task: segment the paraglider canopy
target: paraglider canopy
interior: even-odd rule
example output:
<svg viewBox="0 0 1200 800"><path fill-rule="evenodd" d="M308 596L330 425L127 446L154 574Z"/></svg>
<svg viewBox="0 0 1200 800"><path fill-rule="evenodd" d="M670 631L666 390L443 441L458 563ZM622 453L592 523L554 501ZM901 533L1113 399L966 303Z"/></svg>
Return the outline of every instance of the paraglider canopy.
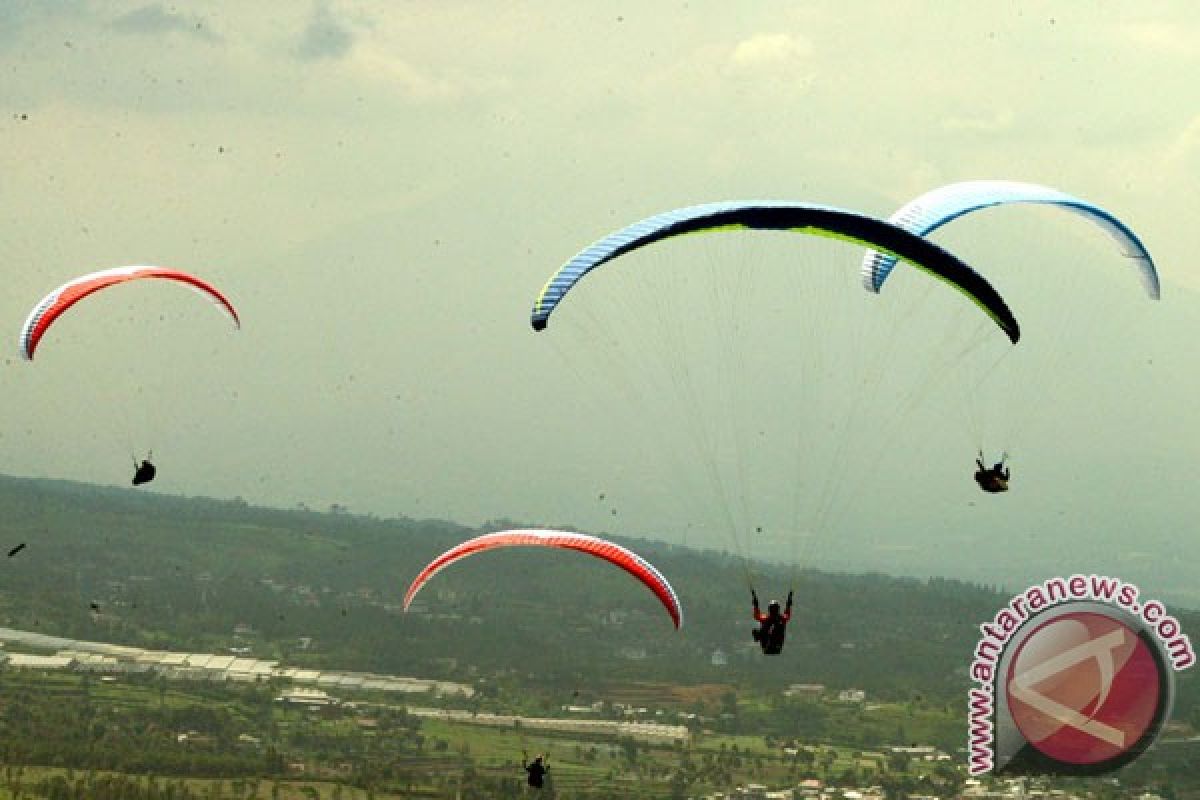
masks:
<svg viewBox="0 0 1200 800"><path fill-rule="evenodd" d="M985 279L948 251L894 224L854 212L815 204L771 201L711 203L683 208L652 216L614 232L584 249L559 269L544 286L534 304L531 320L532 327L539 331L546 328L550 316L566 294L590 271L624 254L653 243L683 234L737 229L793 231L855 241L905 260L956 288L979 306L1005 333L1014 344L1020 339L1019 325L1003 299Z"/></svg>
<svg viewBox="0 0 1200 800"><path fill-rule="evenodd" d="M236 311L226 298L212 285L188 273L173 269L155 266L125 266L90 273L71 280L48 294L34 306L21 330L18 349L24 359L31 360L44 334L59 317L81 300L103 289L130 281L146 278L166 279L184 284L206 296L232 319L235 326L240 328L240 320Z"/></svg>
<svg viewBox="0 0 1200 800"><path fill-rule="evenodd" d="M481 535L452 548L436 558L419 573L406 592L403 605L406 612L417 593L435 575L446 567L468 556L489 550L506 547L545 547L575 550L604 560L632 575L655 594L670 616L676 628L682 625L682 611L677 595L665 578L654 566L633 552L612 542L585 534L558 530L515 529Z"/></svg>
<svg viewBox="0 0 1200 800"><path fill-rule="evenodd" d="M1147 294L1152 299L1159 299L1160 286L1157 272L1149 253L1134 232L1118 218L1099 206L1053 188L1030 183L1001 180L976 180L950 184L928 191L905 204L889 217L888 221L917 235L924 236L961 216L981 209L1014 203L1051 205L1082 216L1109 234L1138 270L1138 275ZM872 249L865 254L862 265L862 276L865 289L878 293L897 263L896 255Z"/></svg>

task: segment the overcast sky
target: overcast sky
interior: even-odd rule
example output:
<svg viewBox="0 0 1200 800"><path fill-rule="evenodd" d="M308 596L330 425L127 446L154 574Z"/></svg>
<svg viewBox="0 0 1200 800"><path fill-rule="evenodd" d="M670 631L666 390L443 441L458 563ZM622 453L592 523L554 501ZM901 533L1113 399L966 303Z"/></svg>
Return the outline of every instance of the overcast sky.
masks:
<svg viewBox="0 0 1200 800"><path fill-rule="evenodd" d="M942 429L955 408L930 389L884 459L849 460L835 505L844 510L805 554L827 565L1031 583L1059 570L1104 570L1185 597L1197 556L1195 473L1200 451L1193 358L1200 274L1194 263L1200 165L1200 21L1191 2L954 4L937 2L315 2L5 2L0 8L0 162L5 284L0 311L14 339L3 373L0 471L124 485L130 454L153 446L161 471L154 490L287 507L339 503L372 514L562 524L731 548L704 492L704 469L683 448L666 461L643 457L646 447L676 448L675 431L648 442L631 414L602 415L604 374L590 397L563 355L578 343L583 361L601 358L580 335L548 345L528 328L529 305L547 277L575 251L612 229L667 208L721 199L794 198L886 215L917 193L954 180L994 177L1043 182L1103 205L1136 229L1160 267L1164 301L1148 302L1107 238L1076 218L1042 209L1000 209L960 221L937 237L991 278L1025 324L1028 344L1068 355L1018 363L1005 412L1024 428L1009 496L983 497L969 481L974 442ZM31 365L15 357L16 331L36 299L74 274L134 262L179 266L217 284L245 321L240 332L194 296L171 286L122 287L65 316ZM857 281L858 248L814 240L792 244ZM791 457L745 447L751 469L786 483ZM1087 296L1070 335L1048 344L1039 333L1064 326L1065 291ZM734 413L781 405L760 385ZM684 335L713 329L701 313L679 313ZM896 373L912 376L923 361L907 348ZM769 357L796 358L792 339ZM763 543L790 540L775 524Z"/></svg>

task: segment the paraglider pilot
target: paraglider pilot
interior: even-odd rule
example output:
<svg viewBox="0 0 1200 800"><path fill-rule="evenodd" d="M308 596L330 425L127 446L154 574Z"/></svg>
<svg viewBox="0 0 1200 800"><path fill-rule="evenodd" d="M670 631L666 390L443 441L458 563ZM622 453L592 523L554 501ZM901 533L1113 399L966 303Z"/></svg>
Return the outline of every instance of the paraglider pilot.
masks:
<svg viewBox="0 0 1200 800"><path fill-rule="evenodd" d="M999 493L1007 491L1010 472L1005 466L1007 454L1003 455L1000 461L990 468L985 467L981 451L976 461L978 469L973 477L983 491L990 493Z"/></svg>
<svg viewBox="0 0 1200 800"><path fill-rule="evenodd" d="M523 765L528 775L527 781L530 786L539 789L544 787L544 778L549 769L544 763L544 756L540 754L531 762ZM528 755L523 754L526 759Z"/></svg>
<svg viewBox="0 0 1200 800"><path fill-rule="evenodd" d="M759 601L756 593L752 588L753 614L755 621L760 622L760 627L752 631L753 638L760 646L764 655L776 655L781 653L786 633L786 625L790 621L793 599L793 593L789 590L786 607L781 614L781 607L778 600L771 601L765 614L760 610Z"/></svg>
<svg viewBox="0 0 1200 800"><path fill-rule="evenodd" d="M135 466L135 474L132 480L132 485L137 486L150 482L155 478L156 472L156 468L147 458L141 461L139 466L136 459L134 460Z"/></svg>

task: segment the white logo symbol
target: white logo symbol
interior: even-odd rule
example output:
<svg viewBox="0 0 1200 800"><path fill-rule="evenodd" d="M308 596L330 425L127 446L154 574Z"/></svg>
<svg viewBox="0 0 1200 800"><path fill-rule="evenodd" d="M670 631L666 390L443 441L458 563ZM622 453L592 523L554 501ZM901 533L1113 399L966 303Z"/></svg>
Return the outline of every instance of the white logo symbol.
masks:
<svg viewBox="0 0 1200 800"><path fill-rule="evenodd" d="M1125 736L1122 731L1092 719L1103 706L1111 689L1116 670L1113 652L1124 645L1126 631L1122 628L1118 628L1105 635L1076 646L1014 676L1008 687L1009 694L1052 719L1119 748L1124 747ZM1101 690L1094 707L1092 717L1086 717L1078 711L1064 705L1031 688L1044 680L1089 659L1095 659L1100 672Z"/></svg>

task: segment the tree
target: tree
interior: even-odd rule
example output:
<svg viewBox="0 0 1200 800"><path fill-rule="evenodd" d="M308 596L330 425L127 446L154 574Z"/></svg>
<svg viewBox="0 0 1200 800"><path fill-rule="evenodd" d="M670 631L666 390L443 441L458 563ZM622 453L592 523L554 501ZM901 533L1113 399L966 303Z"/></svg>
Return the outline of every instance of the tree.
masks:
<svg viewBox="0 0 1200 800"><path fill-rule="evenodd" d="M901 751L893 751L888 758L888 767L892 772L902 773L906 772L911 759L908 753Z"/></svg>
<svg viewBox="0 0 1200 800"><path fill-rule="evenodd" d="M622 737L620 740L620 745L624 756L627 762L631 765L636 765L638 760L639 750L637 742L632 737Z"/></svg>

